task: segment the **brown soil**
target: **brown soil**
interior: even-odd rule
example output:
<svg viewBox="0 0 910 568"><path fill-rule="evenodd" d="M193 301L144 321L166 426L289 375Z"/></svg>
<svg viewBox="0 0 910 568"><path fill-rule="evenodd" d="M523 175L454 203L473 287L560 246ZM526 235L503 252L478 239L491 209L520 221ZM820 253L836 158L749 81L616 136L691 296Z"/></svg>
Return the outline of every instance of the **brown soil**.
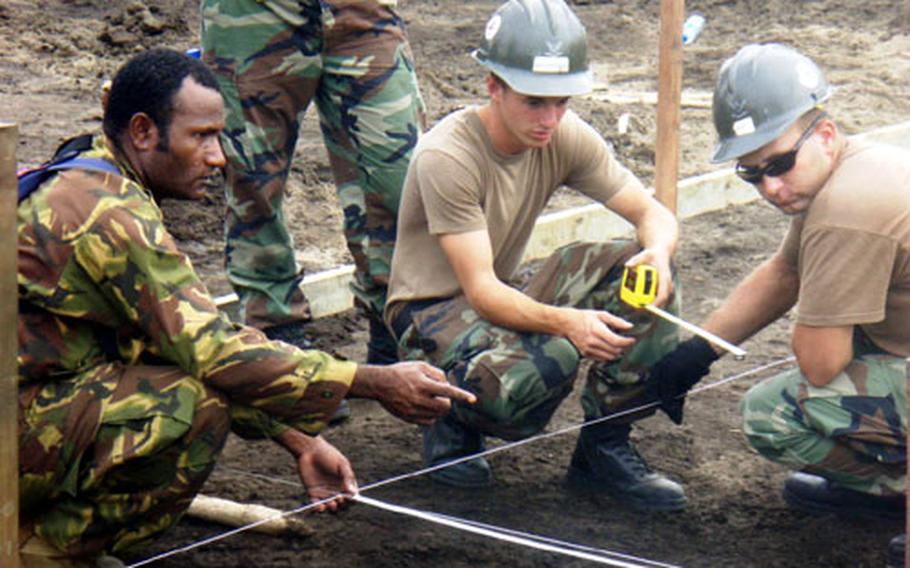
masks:
<svg viewBox="0 0 910 568"><path fill-rule="evenodd" d="M496 484L484 492L445 489L419 477L368 493L375 498L670 563L690 566L884 566L884 547L902 524L808 517L787 508L778 495L786 471L758 457L746 445L739 430L738 399L757 376L691 396L684 426L675 427L661 416L643 421L635 433L639 448L653 466L684 482L691 502L686 512L674 514L635 513L608 499L575 494L562 481L575 436L567 434L497 454L491 459ZM64 137L99 127L98 87L130 54L150 46L190 47L198 44L198 1L190 0L113 1L59 0L38 3L10 0L0 2L0 118L20 122L19 162L32 165L46 158ZM910 51L905 1L804 0L800 1L692 0L686 8L706 13L708 25L697 43L685 49L684 89L709 92L719 63L747 41L780 41L799 47L822 64L838 90L829 108L846 132L859 132L904 120L910 110L906 81ZM305 517L315 529L314 537L293 539L241 534L156 563L161 566L575 566L582 562L487 540L359 505L341 514ZM685 289L685 317L696 322L703 318L744 274L774 250L787 221L765 205L755 204L686 220L677 264ZM407 20L431 123L453 109L482 100L482 71L467 57L497 1L401 0L401 12ZM591 60L615 92L656 90L659 3L655 0L587 1L576 7L588 29ZM290 184L288 206L302 264L312 271L347 262L330 172L312 115L303 129ZM351 458L362 486L420 467L418 429L396 421L371 402L353 401L354 419L326 435ZM301 504L301 490L241 475L236 470L295 480L293 462L273 445L232 440L204 492L291 510ZM578 99L572 106L612 143L619 158L649 183L653 175L654 106L640 104L616 105ZM222 196L212 195L204 204L165 204L170 226L215 294L230 291L221 273ZM706 171L713 138L708 109L685 107L681 127L681 177ZM355 361L364 358L365 325L351 313L313 323L318 346ZM722 361L710 381L789 355L788 322L781 320L744 345L751 353L745 362ZM222 527L187 519L148 553L164 552L223 531ZM579 422L578 392L559 409L550 429ZM631 116L629 133L617 134L617 118L625 112ZM573 195L559 194L556 206L580 203Z"/></svg>

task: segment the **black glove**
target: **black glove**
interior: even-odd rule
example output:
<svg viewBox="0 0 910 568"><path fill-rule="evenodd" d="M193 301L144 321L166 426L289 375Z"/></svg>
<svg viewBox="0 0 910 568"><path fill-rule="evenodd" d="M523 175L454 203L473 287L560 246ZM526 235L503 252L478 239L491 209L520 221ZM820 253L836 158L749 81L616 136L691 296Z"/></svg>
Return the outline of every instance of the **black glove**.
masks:
<svg viewBox="0 0 910 568"><path fill-rule="evenodd" d="M709 373L711 364L720 357L705 339L696 336L680 344L653 366L646 381L646 395L649 401L658 401L661 408L675 424L681 424L683 417L683 407L686 393L704 376Z"/></svg>

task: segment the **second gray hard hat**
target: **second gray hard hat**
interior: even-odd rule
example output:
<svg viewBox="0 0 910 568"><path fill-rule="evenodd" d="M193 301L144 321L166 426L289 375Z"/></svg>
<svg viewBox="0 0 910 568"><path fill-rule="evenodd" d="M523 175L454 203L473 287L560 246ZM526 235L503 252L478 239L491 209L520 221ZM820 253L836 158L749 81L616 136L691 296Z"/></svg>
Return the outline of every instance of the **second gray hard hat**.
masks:
<svg viewBox="0 0 910 568"><path fill-rule="evenodd" d="M792 48L779 44L751 44L742 48L721 66L713 98L713 118L718 137L711 162L718 163L735 159L752 152L775 140L802 115L826 101L833 92L819 67L810 59Z"/></svg>

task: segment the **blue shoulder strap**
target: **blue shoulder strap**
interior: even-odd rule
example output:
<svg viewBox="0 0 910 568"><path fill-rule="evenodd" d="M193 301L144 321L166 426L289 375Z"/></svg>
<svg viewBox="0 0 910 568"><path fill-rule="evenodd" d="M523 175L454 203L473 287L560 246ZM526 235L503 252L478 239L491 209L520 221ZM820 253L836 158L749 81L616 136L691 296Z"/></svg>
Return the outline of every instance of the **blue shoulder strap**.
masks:
<svg viewBox="0 0 910 568"><path fill-rule="evenodd" d="M32 193L45 181L57 172L74 168L107 173L119 174L118 168L113 164L105 160L97 158L79 157L77 156L54 163L52 162L30 170L26 170L18 175L18 202L22 201Z"/></svg>

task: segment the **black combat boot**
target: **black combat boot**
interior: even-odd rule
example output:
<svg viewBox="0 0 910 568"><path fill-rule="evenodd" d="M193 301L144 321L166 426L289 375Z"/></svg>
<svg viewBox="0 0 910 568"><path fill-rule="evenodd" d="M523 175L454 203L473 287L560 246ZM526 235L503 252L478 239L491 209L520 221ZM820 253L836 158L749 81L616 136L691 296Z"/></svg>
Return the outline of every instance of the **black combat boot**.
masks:
<svg viewBox="0 0 910 568"><path fill-rule="evenodd" d="M905 564L906 544L906 532L891 539L888 546L887 555L887 568L904 568Z"/></svg>
<svg viewBox="0 0 910 568"><path fill-rule="evenodd" d="M483 435L456 421L451 413L437 420L432 426L422 427L423 435L423 452L424 466L429 467L452 461L465 456L481 452L485 447ZM436 470L428 474L431 479L444 484L465 488L485 487L491 484L491 473L489 463L482 457L477 457L454 465Z"/></svg>
<svg viewBox="0 0 910 568"><path fill-rule="evenodd" d="M795 472L790 475L784 483L783 498L792 507L811 514L822 514L831 513L846 516L873 519L904 519L907 501L904 495L882 496L869 494L839 486L824 477L800 472Z"/></svg>
<svg viewBox="0 0 910 568"><path fill-rule="evenodd" d="M615 499L639 509L662 511L673 511L683 509L687 501L682 487L650 468L629 441L630 425L613 425L597 424L582 429L569 467L568 480L574 486L591 491L603 491Z"/></svg>

